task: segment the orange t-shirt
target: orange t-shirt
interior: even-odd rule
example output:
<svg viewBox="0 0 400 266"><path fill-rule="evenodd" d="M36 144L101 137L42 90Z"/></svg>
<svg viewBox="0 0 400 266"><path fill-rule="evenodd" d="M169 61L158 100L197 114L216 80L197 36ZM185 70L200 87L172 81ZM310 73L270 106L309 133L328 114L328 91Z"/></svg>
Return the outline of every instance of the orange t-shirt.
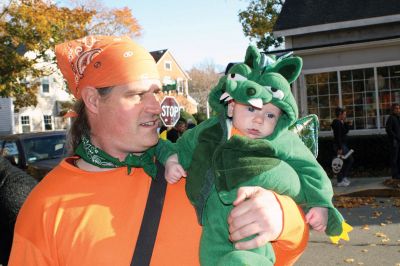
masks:
<svg viewBox="0 0 400 266"><path fill-rule="evenodd" d="M13 245L9 265L72 265L130 265L146 203L151 180L142 169L134 169L129 176L125 167L103 172L85 172L71 165L66 159L47 175L31 193L21 209L17 220ZM159 228L150 265L199 265L198 253L201 229L197 222L194 209L190 204L185 194L184 179L177 184L168 186ZM286 253L290 248L295 256L303 251L304 232L301 228L302 221L291 221L289 215L284 215L284 224L290 221L291 226L286 226L281 235L279 248ZM285 214L291 213L296 206L292 200L278 196ZM283 256L290 259L289 253Z"/></svg>

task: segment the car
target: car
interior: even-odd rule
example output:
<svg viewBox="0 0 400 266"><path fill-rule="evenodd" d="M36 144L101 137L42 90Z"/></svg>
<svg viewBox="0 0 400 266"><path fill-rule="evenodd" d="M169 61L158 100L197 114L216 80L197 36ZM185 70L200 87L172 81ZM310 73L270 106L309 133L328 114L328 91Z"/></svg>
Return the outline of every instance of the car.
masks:
<svg viewBox="0 0 400 266"><path fill-rule="evenodd" d="M47 131L45 132L33 132L0 136L0 154L7 159L14 165L24 170L35 178L40 181L43 177L57 165L61 160L67 156L66 141L66 131Z"/></svg>

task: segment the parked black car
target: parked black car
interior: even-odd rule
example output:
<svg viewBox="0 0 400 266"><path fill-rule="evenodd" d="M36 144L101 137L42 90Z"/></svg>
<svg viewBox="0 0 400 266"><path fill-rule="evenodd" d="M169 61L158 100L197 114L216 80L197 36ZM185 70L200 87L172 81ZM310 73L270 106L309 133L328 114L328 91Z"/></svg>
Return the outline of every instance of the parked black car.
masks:
<svg viewBox="0 0 400 266"><path fill-rule="evenodd" d="M46 132L34 132L0 136L0 154L7 159L14 165L24 170L38 180L40 180L62 160L66 155L66 131L48 131Z"/></svg>

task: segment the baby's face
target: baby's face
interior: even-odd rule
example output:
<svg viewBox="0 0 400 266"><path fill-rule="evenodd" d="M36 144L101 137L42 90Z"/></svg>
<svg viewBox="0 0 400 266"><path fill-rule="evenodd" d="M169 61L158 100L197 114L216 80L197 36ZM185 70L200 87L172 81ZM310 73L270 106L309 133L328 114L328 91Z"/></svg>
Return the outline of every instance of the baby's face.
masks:
<svg viewBox="0 0 400 266"><path fill-rule="evenodd" d="M272 134L274 130L278 120L281 113L281 109L270 103L266 104L265 103L261 109L248 105L243 104L236 102L231 102L228 106L228 116L233 117L233 126L246 136L253 139L257 139L266 137Z"/></svg>

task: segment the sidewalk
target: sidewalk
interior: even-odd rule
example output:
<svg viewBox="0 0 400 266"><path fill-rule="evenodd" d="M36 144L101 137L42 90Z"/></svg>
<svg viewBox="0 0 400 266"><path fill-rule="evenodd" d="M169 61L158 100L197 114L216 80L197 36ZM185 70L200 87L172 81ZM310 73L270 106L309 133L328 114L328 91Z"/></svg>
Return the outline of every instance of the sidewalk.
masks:
<svg viewBox="0 0 400 266"><path fill-rule="evenodd" d="M366 197L370 196L375 197L400 197L400 188L395 188L384 184L385 180L392 179L389 177L367 177L363 178L350 178L351 184L347 187L336 187L336 179L331 179L334 192L334 196L345 196L362 197Z"/></svg>

